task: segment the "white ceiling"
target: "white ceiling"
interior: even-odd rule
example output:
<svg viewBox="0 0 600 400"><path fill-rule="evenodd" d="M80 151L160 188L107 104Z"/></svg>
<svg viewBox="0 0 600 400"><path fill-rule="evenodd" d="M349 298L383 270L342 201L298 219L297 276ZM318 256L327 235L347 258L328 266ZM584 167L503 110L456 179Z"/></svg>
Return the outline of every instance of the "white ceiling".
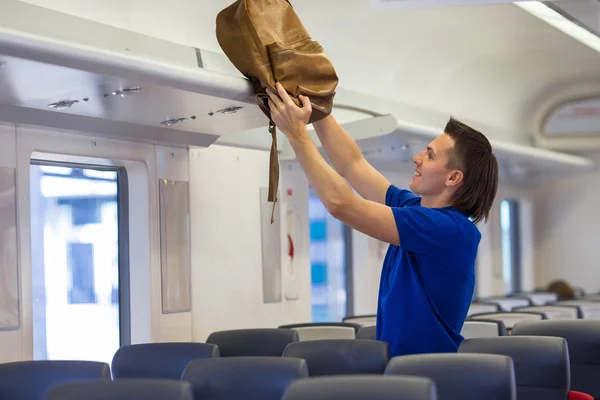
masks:
<svg viewBox="0 0 600 400"><path fill-rule="evenodd" d="M334 61L340 76L340 84L349 89L371 93L482 123L498 139L516 140L526 144L526 129L541 92L546 97L560 90L565 82L586 80L599 83L600 54L594 51L511 4L402 10L389 12L358 12L364 5L364 1L329 0L320 7L320 16L315 16L310 1L297 2L296 8L313 36L320 40Z"/></svg>

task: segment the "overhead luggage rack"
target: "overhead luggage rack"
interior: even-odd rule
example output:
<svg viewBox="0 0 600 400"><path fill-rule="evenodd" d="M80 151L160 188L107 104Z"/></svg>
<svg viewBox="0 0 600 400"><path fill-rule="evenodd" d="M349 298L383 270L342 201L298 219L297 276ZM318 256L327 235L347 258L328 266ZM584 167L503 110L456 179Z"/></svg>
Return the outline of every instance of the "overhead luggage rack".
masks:
<svg viewBox="0 0 600 400"><path fill-rule="evenodd" d="M396 171L401 170L411 171L415 168L412 159L414 155L424 150L429 143L443 132L443 126L433 127L416 124L397 118L393 115L384 115L348 124L347 129L353 137L358 138L357 142L366 159L380 169ZM509 179L515 182L522 182L528 184L538 182L542 179L548 178L569 176L574 173L596 171L597 167L593 160L585 157L529 146L522 145L496 140L490 140L494 152L498 160L501 179Z"/></svg>
<svg viewBox="0 0 600 400"><path fill-rule="evenodd" d="M0 15L0 120L23 124L50 126L56 128L103 134L117 138L181 145L208 146L221 136L245 131L267 125L268 121L255 104L250 83L231 66L221 62L218 72L204 67L204 62L218 60L215 55L198 49L169 42L14 0L0 0L2 11Z"/></svg>

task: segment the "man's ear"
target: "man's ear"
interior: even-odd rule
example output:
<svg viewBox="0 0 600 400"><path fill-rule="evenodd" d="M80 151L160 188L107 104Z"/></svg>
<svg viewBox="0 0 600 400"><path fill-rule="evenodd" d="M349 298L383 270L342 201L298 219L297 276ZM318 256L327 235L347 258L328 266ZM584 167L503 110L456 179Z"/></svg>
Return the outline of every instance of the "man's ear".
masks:
<svg viewBox="0 0 600 400"><path fill-rule="evenodd" d="M446 181L446 186L448 187L452 187L456 186L463 181L464 177L464 175L462 171L458 170L452 170Z"/></svg>

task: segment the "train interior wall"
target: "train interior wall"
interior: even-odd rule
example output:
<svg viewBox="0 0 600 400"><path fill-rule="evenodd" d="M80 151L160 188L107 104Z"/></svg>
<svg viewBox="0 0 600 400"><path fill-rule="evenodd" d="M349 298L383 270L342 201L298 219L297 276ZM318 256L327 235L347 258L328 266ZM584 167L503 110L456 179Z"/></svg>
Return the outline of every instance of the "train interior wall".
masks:
<svg viewBox="0 0 600 400"><path fill-rule="evenodd" d="M310 254L308 215L308 184L297 164L292 161L282 162L281 194L292 188L292 196L282 195L278 218L283 218L286 209L293 208L298 222L294 223L296 282L297 299L268 304L262 302L259 187L268 185L268 152L221 146L189 150L175 149L94 139L105 158L125 160L140 167L140 175L133 174L130 178L131 185L137 185L139 197L130 200L131 224L141 230L131 234L132 258L132 318L136 320L133 341L190 340L204 341L211 331L247 326L275 326L280 324L310 320ZM506 198L518 198L533 205L530 213L522 213L522 238L524 247L523 278L524 289L542 285L552 278L563 277L590 290L595 289L594 260L596 253L592 232L596 216L588 211L600 194L589 182L593 175L576 178L567 178L549 181L534 189L502 184L496 202ZM192 287L192 313L162 314L160 308L160 276L157 237L158 211L156 201L157 181L164 178L190 180ZM17 167L19 204L28 204L28 167L32 149L91 157L90 137L4 125L2 131L3 163ZM1 332L4 361L31 357L31 290L29 212L28 207L18 207L21 313L22 322L20 331ZM375 312L379 275L386 245L353 231L354 313ZM480 226L483 236L479 251L477 283L479 295L503 294L498 203L487 222ZM410 172L383 172L394 184L405 185L410 179ZM166 162L160 156L166 152L179 154L174 161ZM286 249L281 248L283 269L289 261ZM567 228L573 228L577 234L565 234ZM567 246L572 246L573 252L563 251ZM566 210L562 214L551 210ZM245 178L239 179L243 170Z"/></svg>
<svg viewBox="0 0 600 400"><path fill-rule="evenodd" d="M130 173L130 226L132 305L132 342L204 340L211 331L241 327L275 326L286 323L309 321L311 317L310 258L308 211L309 186L299 166L293 161L283 162L280 188L281 206L278 216L283 221L287 208L294 209L293 235L295 239L295 282L283 282L281 302L263 303L262 297L259 187L267 187L269 152L214 145L208 148L186 150L95 139L99 145L92 149L89 136L2 124L0 128L0 164L17 168L19 275L4 277L5 283L19 288L21 324L18 330L0 332L0 362L32 358L31 285L31 255L28 180L31 151L120 160ZM599 173L550 180L528 187L502 182L489 223L479 226L483 234L478 259L477 289L480 296L504 294L500 229L499 202L506 198L521 199L522 284L525 290L544 285L552 278L563 278L592 292L600 288L598 266L599 250L594 238L600 217L596 206L600 200L600 188L594 183ZM230 2L211 3L209 12L203 12L200 2L181 1L178 7L158 1L117 3L112 1L100 3L56 0L40 2L42 6L184 44L218 51L212 32L197 21L196 16L213 15ZM175 179L189 182L191 222L192 312L162 314L160 304L158 179ZM380 270L386 245L353 231L353 270L354 312L358 314L375 312ZM411 180L412 168L400 171L382 171L395 185L404 186ZM495 132L521 132L521 127L504 126ZM285 245L282 249L282 268L289 268ZM356 75L345 74L346 81L361 79L359 68ZM441 129L447 117L438 115L435 120ZM527 142L526 138L516 135L505 140ZM287 289L295 293L292 300L286 300ZM487 120L483 109L478 118ZM491 115L497 112L491 107L486 111ZM160 16L160 21L153 20L152 15Z"/></svg>
<svg viewBox="0 0 600 400"><path fill-rule="evenodd" d="M536 281L541 285L553 279L565 279L573 285L581 287L589 293L597 292L600 287L600 249L598 245L598 226L600 226L600 213L597 208L600 203L600 173L574 175L546 182L534 191L535 251L535 268ZM589 155L596 163L600 162L600 153Z"/></svg>
<svg viewBox="0 0 600 400"><path fill-rule="evenodd" d="M3 277L3 285L20 297L20 329L0 332L2 362L33 358L32 327L32 288L29 194L29 165L33 152L52 154L54 160L113 160L127 167L129 179L129 203L132 342L205 340L209 333L216 330L247 326L277 325L302 320L310 320L310 271L307 212L308 184L297 165L282 162L280 192L292 189L294 196L281 196L278 218L285 222L284 214L289 208L294 210L295 249L293 282L286 282L298 294L293 300L264 304L262 296L262 267L259 187L268 185L269 152L220 146L188 150L107 140L43 129L2 124L0 128L0 146L4 153L2 159L3 166L16 167L18 212L18 274ZM165 179L189 182L192 283L192 311L166 314L161 311L160 263L158 197L158 181ZM289 269L287 251L285 247L282 252L282 267ZM282 223L282 234L287 230Z"/></svg>

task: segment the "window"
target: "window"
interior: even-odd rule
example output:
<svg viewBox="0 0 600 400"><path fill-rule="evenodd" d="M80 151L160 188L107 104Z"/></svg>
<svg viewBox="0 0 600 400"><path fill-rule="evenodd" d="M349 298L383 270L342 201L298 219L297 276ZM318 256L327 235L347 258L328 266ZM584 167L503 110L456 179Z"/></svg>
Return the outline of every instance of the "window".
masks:
<svg viewBox="0 0 600 400"><path fill-rule="evenodd" d="M351 302L349 289L351 276L350 272L351 268L347 265L350 261L346 255L349 250L348 229L342 222L330 216L316 194L311 189L309 200L310 246L311 268L311 284L312 318L313 322L339 322L347 315Z"/></svg>
<svg viewBox="0 0 600 400"><path fill-rule="evenodd" d="M506 294L517 292L521 290L521 263L520 240L520 231L519 204L517 200L505 199L500 203L500 218L501 232L503 277Z"/></svg>
<svg viewBox="0 0 600 400"><path fill-rule="evenodd" d="M33 333L34 359L71 359L110 362L119 346L130 342L127 237L127 175L125 169L90 165L59 164L45 165L44 161L32 160L30 170L32 261Z"/></svg>

